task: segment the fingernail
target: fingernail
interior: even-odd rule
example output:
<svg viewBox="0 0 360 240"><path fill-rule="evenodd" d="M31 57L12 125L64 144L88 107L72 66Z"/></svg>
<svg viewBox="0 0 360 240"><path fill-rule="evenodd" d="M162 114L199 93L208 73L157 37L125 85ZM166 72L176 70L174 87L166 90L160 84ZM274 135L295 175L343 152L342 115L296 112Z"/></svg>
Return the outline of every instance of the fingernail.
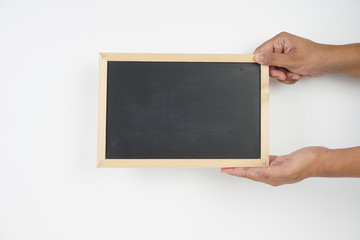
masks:
<svg viewBox="0 0 360 240"><path fill-rule="evenodd" d="M294 77L293 75L291 79L296 81L299 80L300 80L300 76L295 75Z"/></svg>
<svg viewBox="0 0 360 240"><path fill-rule="evenodd" d="M275 78L281 81L284 81L286 79L283 79L283 77L279 75L274 75Z"/></svg>
<svg viewBox="0 0 360 240"><path fill-rule="evenodd" d="M264 54L256 54L255 56L255 60L258 62L263 62L264 60Z"/></svg>

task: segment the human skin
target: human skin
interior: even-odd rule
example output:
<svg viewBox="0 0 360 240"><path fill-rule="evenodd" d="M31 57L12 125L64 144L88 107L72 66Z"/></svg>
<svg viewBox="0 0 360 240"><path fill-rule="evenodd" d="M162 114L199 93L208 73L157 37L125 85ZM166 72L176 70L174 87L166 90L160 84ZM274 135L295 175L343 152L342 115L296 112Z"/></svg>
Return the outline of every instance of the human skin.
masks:
<svg viewBox="0 0 360 240"><path fill-rule="evenodd" d="M321 76L327 73L341 73L356 77L360 77L360 44L334 45L321 44L287 33L283 32L259 46L255 51L256 57L255 56L256 61L262 64L270 66L270 76L276 78L284 83L291 84L296 82L304 77L316 77Z"/></svg>
<svg viewBox="0 0 360 240"><path fill-rule="evenodd" d="M277 35L264 43L255 50L255 58L258 63L270 66L270 76L276 78L282 83L293 84L304 77L317 77L329 73L341 73L356 77L360 77L360 44L336 45L329 45L316 43L307 39L283 32ZM252 168L222 168L221 171L234 176L243 177L275 186L298 182L306 178L313 177L360 177L360 147L347 148L343 149L329 149L325 147L317 146L301 149L285 155L269 157L269 166Z"/></svg>
<svg viewBox="0 0 360 240"><path fill-rule="evenodd" d="M330 149L323 147L315 146L317 147L306 147L288 154L279 156L270 156L270 162L269 166L252 168L222 168L221 171L228 174L240 177L242 177L276 186L298 182L309 177L360 177L360 147L356 147L343 149Z"/></svg>

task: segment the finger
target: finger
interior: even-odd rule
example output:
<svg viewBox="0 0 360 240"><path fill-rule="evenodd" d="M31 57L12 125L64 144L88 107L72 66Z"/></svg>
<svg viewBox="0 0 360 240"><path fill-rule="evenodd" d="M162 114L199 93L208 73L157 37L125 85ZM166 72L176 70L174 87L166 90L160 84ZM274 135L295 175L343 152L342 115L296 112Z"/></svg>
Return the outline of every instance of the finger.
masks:
<svg viewBox="0 0 360 240"><path fill-rule="evenodd" d="M260 169L266 169L266 167L262 167L258 168L222 168L221 171L230 175L247 178L254 181L260 182L271 185L275 186L282 185L274 179L268 177L264 177L264 173L260 171L262 170Z"/></svg>
<svg viewBox="0 0 360 240"><path fill-rule="evenodd" d="M272 38L268 40L255 49L254 53L265 52L285 53L289 53L292 49L290 37L291 39L294 35L285 32L281 32Z"/></svg>
<svg viewBox="0 0 360 240"><path fill-rule="evenodd" d="M276 68L277 67L270 67L270 76L279 80L283 80L282 81L286 80L286 74L284 70Z"/></svg>
<svg viewBox="0 0 360 240"><path fill-rule="evenodd" d="M281 157L279 156L270 156L269 159L269 166L273 167L278 166L280 166L282 164L281 159Z"/></svg>
<svg viewBox="0 0 360 240"><path fill-rule="evenodd" d="M244 177L247 178L257 181L263 178L262 173L260 174L261 169L265 169L267 167L249 168L233 167L235 168L223 168L222 171L228 174L240 177Z"/></svg>
<svg viewBox="0 0 360 240"><path fill-rule="evenodd" d="M270 180L268 179L253 179L247 178L254 181L263 183L274 186L278 186L284 184L284 183L279 182Z"/></svg>
<svg viewBox="0 0 360 240"><path fill-rule="evenodd" d="M254 52L255 54L261 52L274 52L275 45L277 44L277 40L279 36L277 35L272 38L266 41L258 47L256 49Z"/></svg>
<svg viewBox="0 0 360 240"><path fill-rule="evenodd" d="M293 84L297 82L296 80L279 80L278 78L278 81L284 84L288 84L289 85Z"/></svg>
<svg viewBox="0 0 360 240"><path fill-rule="evenodd" d="M245 177L254 181L260 182L272 185L278 185L277 183L277 179L270 176L272 175L267 172L272 171L268 169L270 168L268 167L260 167L256 168L250 168L246 171L246 175Z"/></svg>
<svg viewBox="0 0 360 240"><path fill-rule="evenodd" d="M324 75L327 74L327 71L322 71L324 72L315 73L301 76L304 77L319 77Z"/></svg>
<svg viewBox="0 0 360 240"><path fill-rule="evenodd" d="M234 168L222 168L221 171L222 172L229 174L234 176L247 178L256 181L263 181L262 177L256 172L252 171L248 171L252 168L246 168L236 167Z"/></svg>
<svg viewBox="0 0 360 240"><path fill-rule="evenodd" d="M247 168L235 167L232 167L228 168L221 168L221 172L240 177L254 178L258 178L263 176L260 173L260 171L262 171L268 168L269 167L261 167ZM270 163L274 161L274 160L279 157L275 155L270 155L269 157L269 161Z"/></svg>
<svg viewBox="0 0 360 240"><path fill-rule="evenodd" d="M270 155L269 158L269 164L270 164L279 156L274 155Z"/></svg>
<svg viewBox="0 0 360 240"><path fill-rule="evenodd" d="M259 180L261 176L256 172L253 171L251 172L248 170L252 168L233 167L235 168L223 168L222 167L221 172L229 174L234 176L243 177L255 180Z"/></svg>
<svg viewBox="0 0 360 240"><path fill-rule="evenodd" d="M261 64L271 66L283 67L289 69L291 68L292 60L291 55L287 54L278 53L266 52L258 52L260 53L256 53L255 58L256 61Z"/></svg>
<svg viewBox="0 0 360 240"><path fill-rule="evenodd" d="M254 181L261 182L265 183L270 184L271 181L272 183L272 179L270 178L265 177L263 176L263 172L259 169L250 169L247 173L247 174L246 178L250 179Z"/></svg>
<svg viewBox="0 0 360 240"><path fill-rule="evenodd" d="M246 175L245 170L246 172L245 168L221 168L221 172L232 175L240 177L244 177Z"/></svg>
<svg viewBox="0 0 360 240"><path fill-rule="evenodd" d="M301 79L302 76L299 74L288 71L286 71L286 79L289 80L297 81Z"/></svg>
<svg viewBox="0 0 360 240"><path fill-rule="evenodd" d="M254 54L261 52L273 52L273 40L271 39L265 42L261 45L255 49Z"/></svg>
<svg viewBox="0 0 360 240"><path fill-rule="evenodd" d="M277 78L281 83L288 84L293 84L297 82L299 78L300 75L289 71L285 68L280 67L276 67L277 72L281 72L282 76L281 78ZM295 79L292 79L293 78Z"/></svg>

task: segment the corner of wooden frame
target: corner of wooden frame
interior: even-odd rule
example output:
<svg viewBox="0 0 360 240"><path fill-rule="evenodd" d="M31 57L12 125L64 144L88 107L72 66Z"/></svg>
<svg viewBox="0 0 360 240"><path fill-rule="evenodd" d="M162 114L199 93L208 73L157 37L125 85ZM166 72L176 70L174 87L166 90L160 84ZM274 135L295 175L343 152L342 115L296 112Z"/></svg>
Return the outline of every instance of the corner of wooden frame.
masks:
<svg viewBox="0 0 360 240"><path fill-rule="evenodd" d="M106 159L98 159L97 162L97 168L103 168L104 166L104 160Z"/></svg>
<svg viewBox="0 0 360 240"><path fill-rule="evenodd" d="M106 60L107 56L107 53L100 52L99 55L100 59L102 59Z"/></svg>

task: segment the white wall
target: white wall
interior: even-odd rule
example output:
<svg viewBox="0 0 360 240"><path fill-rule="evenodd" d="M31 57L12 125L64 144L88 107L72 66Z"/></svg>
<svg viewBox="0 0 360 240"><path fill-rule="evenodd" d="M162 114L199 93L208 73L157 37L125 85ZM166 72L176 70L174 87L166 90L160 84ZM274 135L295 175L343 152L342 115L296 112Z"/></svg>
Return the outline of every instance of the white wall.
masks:
<svg viewBox="0 0 360 240"><path fill-rule="evenodd" d="M97 125L98 52L250 53L264 41L281 31L288 31L319 42L337 44L360 42L360 4L359 0L327 1L314 1L166 0L77 1L73 0L53 1L32 1L0 0L0 7L0 138L1 154L0 177L0 239L220 239L360 239L360 179L309 179L297 184L274 187L222 174L218 169L96 169ZM292 86L283 85L272 79L270 86L270 153L284 154L308 145L322 145L335 148L360 145L360 80L336 74L314 79L306 79Z"/></svg>

